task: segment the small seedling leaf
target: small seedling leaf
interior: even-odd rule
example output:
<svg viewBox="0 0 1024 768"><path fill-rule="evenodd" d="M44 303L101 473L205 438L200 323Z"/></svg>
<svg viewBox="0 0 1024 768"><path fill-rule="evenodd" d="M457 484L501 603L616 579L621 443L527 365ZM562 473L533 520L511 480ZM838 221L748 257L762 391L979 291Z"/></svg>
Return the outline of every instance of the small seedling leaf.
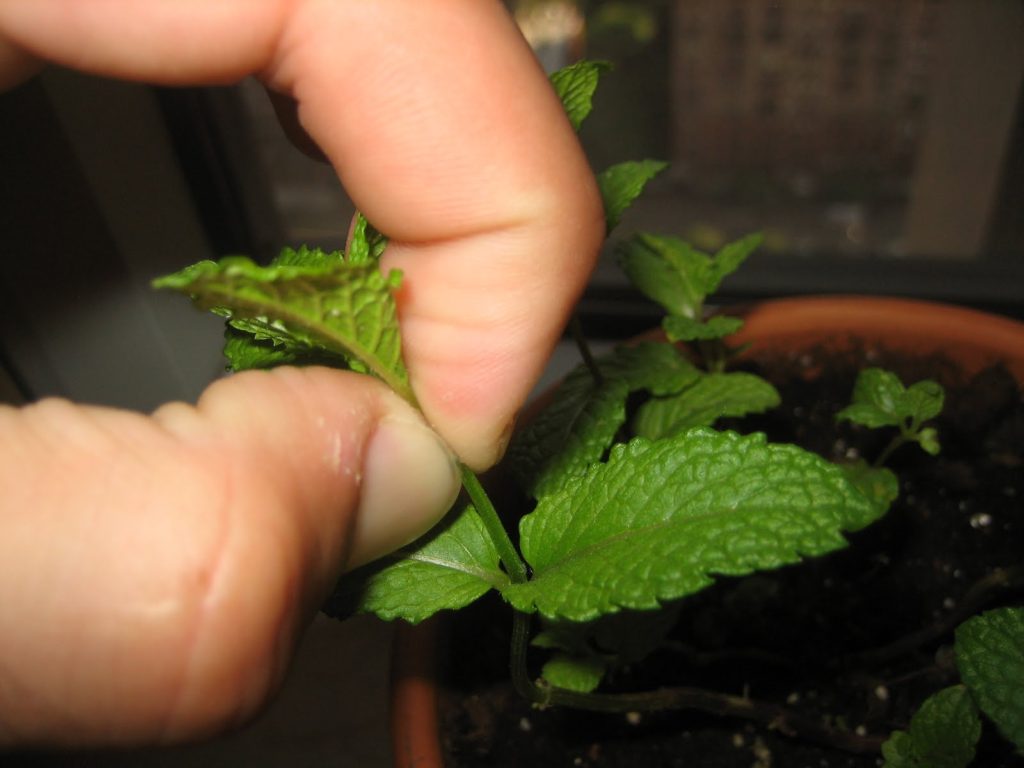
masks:
<svg viewBox="0 0 1024 768"><path fill-rule="evenodd" d="M907 418L915 419L919 423L935 417L941 413L944 403L944 390L937 382L930 380L922 380L908 387L902 401L902 414Z"/></svg>
<svg viewBox="0 0 1024 768"><path fill-rule="evenodd" d="M580 474L592 463L602 458L626 419L626 401L631 391L645 390L657 395L677 392L697 379L701 373L671 345L657 342L643 342L637 345L620 347L597 361L603 380L597 383L590 370L581 365L570 374L555 393L553 402L541 415L517 435L509 449L508 458L513 474L527 492L534 496L552 492L570 477Z"/></svg>
<svg viewBox="0 0 1024 768"><path fill-rule="evenodd" d="M704 374L691 386L677 394L666 397L656 397L639 406L632 424L635 434L653 440L662 439L693 427L709 426L722 417L739 417L776 407L781 400L778 392L771 384L758 376L742 372Z"/></svg>
<svg viewBox="0 0 1024 768"><path fill-rule="evenodd" d="M419 540L393 554L343 576L324 610L330 615L342 618L357 612L372 613L385 620L400 618L415 624L442 610L463 608L493 588L499 588L508 583L508 577L500 568L498 555L475 509L467 505L457 507L437 526Z"/></svg>
<svg viewBox="0 0 1024 768"><path fill-rule="evenodd" d="M956 630L955 641L956 661L961 677L970 689L982 711L998 726L999 730L1020 749L1024 752L1024 607L1009 607L988 611L965 622Z"/></svg>
<svg viewBox="0 0 1024 768"><path fill-rule="evenodd" d="M942 410L944 395L941 385L931 380L920 381L906 388L894 373L880 368L868 368L861 371L855 384L851 405L839 412L837 419L845 419L870 428L889 426L900 426L910 423L918 424L936 416Z"/></svg>
<svg viewBox="0 0 1024 768"><path fill-rule="evenodd" d="M591 467L584 475L568 480L561 490L539 499L536 510L522 519L520 529L523 554L533 569L532 581L508 586L502 593L519 611L538 611L546 617L583 621L624 608L650 609L708 586L716 575L743 575L759 569L774 568L845 546L842 531L862 528L880 515L878 508L846 481L841 471L818 457L793 446L768 444L762 434L748 436L697 429L654 443L641 438L613 448L608 462Z"/></svg>
<svg viewBox="0 0 1024 768"><path fill-rule="evenodd" d="M912 719L908 731L895 731L882 746L885 768L966 768L974 758L976 745L981 733L981 723L975 706L967 689L962 684L944 689L926 699Z"/></svg>
<svg viewBox="0 0 1024 768"><path fill-rule="evenodd" d="M604 205L607 232L611 232L618 224L622 215L642 192L649 181L668 166L666 162L652 160L626 162L615 165L598 174L597 179Z"/></svg>
<svg viewBox="0 0 1024 768"><path fill-rule="evenodd" d="M264 268L243 257L227 257L218 262L204 261L153 282L156 287L172 289L190 295L196 305L224 316L232 327L249 334L257 341L267 342L293 353L323 352L347 358L350 362L373 373L410 402L414 401L402 357L394 294L401 276L397 272L383 276L374 263L352 265L340 260L312 267L306 263L311 257L300 250L276 264Z"/></svg>
<svg viewBox="0 0 1024 768"><path fill-rule="evenodd" d="M592 108L592 100L601 76L612 68L608 62L583 60L559 70L551 75L550 80L555 91L561 101L572 126L577 132Z"/></svg>

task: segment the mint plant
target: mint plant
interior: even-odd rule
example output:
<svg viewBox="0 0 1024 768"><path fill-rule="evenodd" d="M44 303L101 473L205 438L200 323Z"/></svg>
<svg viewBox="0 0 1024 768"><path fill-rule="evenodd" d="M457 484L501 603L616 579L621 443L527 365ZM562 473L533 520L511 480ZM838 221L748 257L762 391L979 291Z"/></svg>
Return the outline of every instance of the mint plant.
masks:
<svg viewBox="0 0 1024 768"><path fill-rule="evenodd" d="M978 711L983 712L1006 738L1016 745L1019 753L1024 753L1024 608L1011 608L993 610L971 618L956 629L955 647L956 666L964 683L943 689L926 699L912 719L908 731L895 731L882 747L886 768L965 768L974 760L976 746L982 732L982 722Z"/></svg>
<svg viewBox="0 0 1024 768"><path fill-rule="evenodd" d="M761 243L751 234L708 255L675 238L639 233L617 247L618 261L637 287L664 310L663 336L625 345L596 360L581 342L582 364L565 379L544 411L521 429L508 450L506 465L530 501L526 513L498 512L476 475L463 469L465 494L441 523L417 542L343 577L326 610L338 616L360 611L416 623L440 611L461 609L493 590L508 604L512 620L510 672L516 689L533 703L619 711L669 707L695 707L789 725L813 737L843 738L817 723L803 722L776 707L688 688L618 695L598 692L603 678L622 664L637 662L661 645L677 616L681 600L725 577L775 569L843 548L846 533L860 530L883 516L898 492L895 476L881 465L898 446L913 441L932 454L939 449L936 433L924 424L942 409L942 389L930 381L905 387L894 375L876 368L864 372L856 384L853 403L838 415L870 428L896 427L900 432L874 465L837 466L796 446L770 443L764 435L714 430L717 420L760 412L778 405L779 394L768 382L750 373L727 370L742 348L729 344L742 319L706 313L707 300ZM178 290L227 320L227 366L235 371L285 364L326 364L374 375L415 407L416 401L402 359L395 295L403 276L378 270L386 239L360 216L347 252L287 248L267 267L238 256L200 263L156 281L156 287ZM598 175L609 233L664 163L649 160L617 164ZM555 74L551 79L575 128L587 117L604 63L582 62ZM917 724L891 748L909 753L938 712L963 709L961 693L951 693L924 709ZM527 668L529 644L551 651L539 679Z"/></svg>

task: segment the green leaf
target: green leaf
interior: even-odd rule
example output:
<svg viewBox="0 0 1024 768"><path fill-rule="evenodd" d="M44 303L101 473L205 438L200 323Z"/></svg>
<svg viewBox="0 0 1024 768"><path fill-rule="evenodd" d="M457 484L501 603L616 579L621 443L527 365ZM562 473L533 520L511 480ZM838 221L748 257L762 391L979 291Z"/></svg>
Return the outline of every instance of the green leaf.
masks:
<svg viewBox="0 0 1024 768"><path fill-rule="evenodd" d="M493 588L501 588L508 583L508 577L500 568L498 555L475 509L470 505L458 507L425 536L402 550L343 576L324 610L330 615L343 618L356 612L372 613L385 620L400 618L415 624L441 610L463 608Z"/></svg>
<svg viewBox="0 0 1024 768"><path fill-rule="evenodd" d="M552 74L550 80L555 91L561 101L574 130L578 130L592 108L592 100L601 76L612 68L609 62L582 60Z"/></svg>
<svg viewBox="0 0 1024 768"><path fill-rule="evenodd" d="M684 341L710 340L722 338L738 331L744 325L741 318L716 315L704 321L679 315L669 315L662 320L662 327L668 339L673 342Z"/></svg>
<svg viewBox="0 0 1024 768"><path fill-rule="evenodd" d="M596 655L586 656L576 656L565 653L557 653L544 664L541 675L549 684L556 687L584 693L588 693L596 689L600 683L605 673L606 667L605 661Z"/></svg>
<svg viewBox="0 0 1024 768"><path fill-rule="evenodd" d="M924 451L931 455L938 455L941 451L941 446L938 438L938 434L935 428L930 427L922 429L918 434L917 439L918 443Z"/></svg>
<svg viewBox="0 0 1024 768"><path fill-rule="evenodd" d="M849 482L859 489L864 495L884 511L888 510L899 494L899 485L897 476L888 469L881 467L873 467L865 461L861 460L851 463L845 463L837 465L843 471Z"/></svg>
<svg viewBox="0 0 1024 768"><path fill-rule="evenodd" d="M353 265L342 261L318 266L282 263L262 268L245 257L228 257L218 262L204 261L153 282L155 287L173 289L189 295L197 305L226 317L232 327L252 335L256 341L267 341L288 351L307 354L312 350L342 356L376 375L410 403L414 399L402 358L394 295L400 279L399 272L383 277L375 264Z"/></svg>
<svg viewBox="0 0 1024 768"><path fill-rule="evenodd" d="M648 182L668 166L666 162L651 160L625 162L615 165L598 174L597 180L604 204L607 232L610 233L618 224L622 215L642 192Z"/></svg>
<svg viewBox="0 0 1024 768"><path fill-rule="evenodd" d="M944 390L941 385L932 380L922 380L908 387L904 396L902 406L902 411L905 416L921 422L934 418L941 413L944 403Z"/></svg>
<svg viewBox="0 0 1024 768"><path fill-rule="evenodd" d="M387 238L374 228L361 213L357 213L346 259L353 264L363 264L373 262L378 262L387 245Z"/></svg>
<svg viewBox="0 0 1024 768"><path fill-rule="evenodd" d="M618 245L616 252L618 263L636 287L670 313L696 319L700 318L704 300L708 293L707 287L710 281L710 257L677 238L640 233Z"/></svg>
<svg viewBox="0 0 1024 768"><path fill-rule="evenodd" d="M583 621L623 608L650 609L708 586L714 575L739 575L780 566L845 546L841 531L863 528L881 513L829 463L794 446L768 444L761 434L748 436L697 429L654 443L640 438L612 449L608 463L595 465L583 475L568 480L563 488L539 500L537 509L520 522L522 552L534 571L531 582L506 586L502 594L517 610L538 611L546 617Z"/></svg>
<svg viewBox="0 0 1024 768"><path fill-rule="evenodd" d="M973 760L976 745L981 733L981 723L970 695L964 686L953 686L940 691L927 699L911 720L909 731L895 731L882 746L885 768L965 768Z"/></svg>
<svg viewBox="0 0 1024 768"><path fill-rule="evenodd" d="M534 496L549 493L602 457L626 419L626 401L631 391L646 390L656 394L677 392L700 376L700 372L671 345L657 342L644 342L633 346L619 347L596 362L604 380L600 384L595 381L589 369L582 365L569 374L557 391L551 404L531 423L517 434L509 448L508 461L513 474L526 492Z"/></svg>
<svg viewBox="0 0 1024 768"><path fill-rule="evenodd" d="M909 422L917 424L934 417L943 410L944 392L940 384L930 380L919 381L906 389L895 373L879 368L868 368L861 371L855 384L851 405L837 413L837 419L845 419L870 428L889 426L903 427Z"/></svg>
<svg viewBox="0 0 1024 768"><path fill-rule="evenodd" d="M271 266L300 267L309 267L313 268L333 266L345 262L345 254L341 251L325 251L319 248L311 248L306 245L302 245L298 248L284 247L272 261Z"/></svg>
<svg viewBox="0 0 1024 768"><path fill-rule="evenodd" d="M632 425L635 435L652 440L662 439L693 427L709 426L722 417L739 417L764 411L779 405L780 397L776 389L761 377L744 372L703 374L690 387L673 396L652 398L637 409Z"/></svg>
<svg viewBox="0 0 1024 768"><path fill-rule="evenodd" d="M1024 751L1024 607L1009 607L988 611L961 624L955 632L955 649L957 665L962 679L970 689L982 711L995 723L1004 736L1014 743L1020 751Z"/></svg>
<svg viewBox="0 0 1024 768"><path fill-rule="evenodd" d="M712 259L710 280L708 284L708 294L715 292L724 278L737 270L763 241L763 236L759 233L754 233L725 245L716 253Z"/></svg>
<svg viewBox="0 0 1024 768"><path fill-rule="evenodd" d="M349 368L345 357L329 355L319 350L302 348L292 345L276 345L270 340L256 341L251 334L240 331L228 325L225 330L224 354L228 369L235 372L253 369L267 369L282 365L325 365L342 368Z"/></svg>

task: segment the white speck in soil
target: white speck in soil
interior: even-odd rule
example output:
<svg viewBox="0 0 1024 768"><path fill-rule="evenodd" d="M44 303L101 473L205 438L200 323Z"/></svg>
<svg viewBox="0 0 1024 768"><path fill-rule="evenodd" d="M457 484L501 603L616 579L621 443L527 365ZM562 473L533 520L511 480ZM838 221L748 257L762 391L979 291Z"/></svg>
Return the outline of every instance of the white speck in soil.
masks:
<svg viewBox="0 0 1024 768"><path fill-rule="evenodd" d="M855 734L862 737L867 735L867 728L863 725L858 725L855 729Z"/></svg>
<svg viewBox="0 0 1024 768"><path fill-rule="evenodd" d="M638 726L642 722L643 718L642 713L633 711L635 712L628 712L625 714L625 718L628 723L633 726Z"/></svg>
<svg viewBox="0 0 1024 768"><path fill-rule="evenodd" d="M737 749L742 749L745 745L745 739L742 733L734 733L732 737L732 742L733 746Z"/></svg>
<svg viewBox="0 0 1024 768"><path fill-rule="evenodd" d="M964 574L962 569L956 568L952 574L954 579L963 579Z"/></svg>
<svg viewBox="0 0 1024 768"><path fill-rule="evenodd" d="M972 528L976 529L983 529L991 526L993 519L991 515L987 513L982 512L974 514L970 517L969 522Z"/></svg>
<svg viewBox="0 0 1024 768"><path fill-rule="evenodd" d="M957 505L959 511L964 512L969 508L969 503L965 500L961 500Z"/></svg>
<svg viewBox="0 0 1024 768"><path fill-rule="evenodd" d="M952 597L948 597L943 600L943 607L947 610L951 610L956 607L956 602Z"/></svg>
<svg viewBox="0 0 1024 768"><path fill-rule="evenodd" d="M888 687L884 685L878 685L874 691L875 697L881 701L888 701L890 697L890 693Z"/></svg>
<svg viewBox="0 0 1024 768"><path fill-rule="evenodd" d="M519 727L520 731L525 732L530 732L532 729L532 723L528 718L524 717L519 720Z"/></svg>
<svg viewBox="0 0 1024 768"><path fill-rule="evenodd" d="M786 699L786 703L791 706L797 704L800 700L800 696L799 692L794 691L788 695Z"/></svg>

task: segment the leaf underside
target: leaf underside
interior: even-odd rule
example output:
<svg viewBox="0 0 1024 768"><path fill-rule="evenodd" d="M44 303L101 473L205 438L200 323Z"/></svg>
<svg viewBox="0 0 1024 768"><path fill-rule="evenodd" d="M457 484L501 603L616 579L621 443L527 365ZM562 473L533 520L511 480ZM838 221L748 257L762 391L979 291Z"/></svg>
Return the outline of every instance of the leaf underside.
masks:
<svg viewBox="0 0 1024 768"><path fill-rule="evenodd" d="M273 353L298 358L313 355L335 355L348 360L353 367L374 373L408 401L414 401L402 357L394 294L400 277L397 272L385 277L374 262L351 264L341 260L312 265L301 248L272 266L262 267L243 257L228 257L217 262L201 262L155 282L156 287L173 289L189 295L197 305L226 317L231 327L246 334ZM252 361L236 348L234 363L263 366L269 362L254 352Z"/></svg>
<svg viewBox="0 0 1024 768"><path fill-rule="evenodd" d="M845 546L841 532L863 528L882 513L845 479L841 471L818 457L792 446L767 444L763 435L742 436L698 428L672 438L653 443L640 438L613 449L607 463L593 466L585 475L570 479L562 489L540 499L536 510L520 521L522 550L535 575L529 583L508 585L502 593L520 611L538 611L545 617L584 621L624 608L650 609L708 586L715 575L743 575L758 569L774 568Z"/></svg>
<svg viewBox="0 0 1024 768"><path fill-rule="evenodd" d="M342 618L357 612L372 613L385 620L400 618L415 624L442 610L463 608L493 588L500 588L508 583L508 577L500 568L498 555L474 507L467 505L458 507L424 537L391 555L343 576L324 610L330 615Z"/></svg>

